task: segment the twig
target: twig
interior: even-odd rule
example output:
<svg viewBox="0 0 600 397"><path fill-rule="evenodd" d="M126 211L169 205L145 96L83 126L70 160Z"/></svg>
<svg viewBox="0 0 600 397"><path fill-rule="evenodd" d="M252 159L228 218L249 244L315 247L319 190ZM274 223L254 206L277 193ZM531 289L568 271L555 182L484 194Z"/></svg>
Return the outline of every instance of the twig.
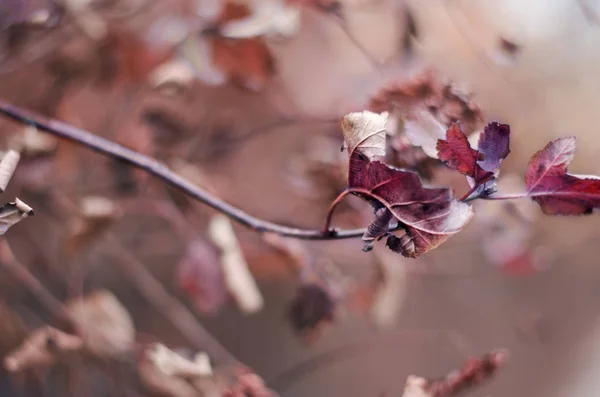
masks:
<svg viewBox="0 0 600 397"><path fill-rule="evenodd" d="M172 297L158 280L157 281L141 262L125 248L121 244L114 235L109 234L106 239L111 251L117 255L121 262L120 268L144 297L153 305L193 344L196 349L204 351L214 360L220 364L232 364L238 362L212 335L201 326L195 316L178 300Z"/></svg>
<svg viewBox="0 0 600 397"><path fill-rule="evenodd" d="M61 121L48 118L36 113L22 109L0 99L0 113L8 118L18 122L35 126L37 129L74 142L108 156L117 159L144 170L154 176L183 191L191 197L230 217L234 220L248 227L260 232L272 232L283 236L309 240L332 240L361 237L366 229L340 230L327 231L311 229L300 229L277 224L257 218L225 202L172 171L164 164L142 154Z"/></svg>

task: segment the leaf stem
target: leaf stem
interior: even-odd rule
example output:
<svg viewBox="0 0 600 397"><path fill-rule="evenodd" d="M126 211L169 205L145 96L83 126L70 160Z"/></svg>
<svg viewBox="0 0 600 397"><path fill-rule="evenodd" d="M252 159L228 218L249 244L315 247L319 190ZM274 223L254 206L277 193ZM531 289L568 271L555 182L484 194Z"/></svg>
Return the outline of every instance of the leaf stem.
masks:
<svg viewBox="0 0 600 397"><path fill-rule="evenodd" d="M232 205L227 203L169 169L166 165L154 159L64 122L46 117L37 113L20 108L0 99L0 114L17 122L34 126L39 130L46 132L58 137L69 140L107 156L120 160L145 171L157 178L181 190L191 197L226 215L245 226L260 232L272 232L282 236L308 240L332 240L361 237L366 229L338 230L333 233L327 230L302 229L285 226L257 218Z"/></svg>
<svg viewBox="0 0 600 397"><path fill-rule="evenodd" d="M481 199L488 200L512 200L525 198L537 196L534 194L532 195L525 192L522 193L500 194L482 197L480 197Z"/></svg>
<svg viewBox="0 0 600 397"><path fill-rule="evenodd" d="M326 233L334 234L339 233L334 230L330 230L330 226L333 214L334 211L336 206L351 192L349 189L346 189L340 193L332 203L329 208L327 213L326 220L325 224L323 228L323 232Z"/></svg>

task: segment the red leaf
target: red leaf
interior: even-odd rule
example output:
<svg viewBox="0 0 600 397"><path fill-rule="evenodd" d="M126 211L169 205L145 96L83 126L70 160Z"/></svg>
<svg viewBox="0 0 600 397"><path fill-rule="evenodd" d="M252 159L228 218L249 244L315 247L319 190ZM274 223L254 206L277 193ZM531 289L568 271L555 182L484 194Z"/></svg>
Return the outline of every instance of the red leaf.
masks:
<svg viewBox="0 0 600 397"><path fill-rule="evenodd" d="M492 122L487 125L481 135L478 145L478 150L473 149L465 135L458 124L453 124L447 131L445 140L437 140L438 158L450 168L455 169L461 173L474 179L476 186L481 185L489 186L488 182L494 183L494 175L503 160L510 152L509 146L510 140L510 129L508 125ZM485 190L475 190L479 195L487 194L496 189L491 188L485 194Z"/></svg>
<svg viewBox="0 0 600 397"><path fill-rule="evenodd" d="M597 177L583 178L567 173L567 168L573 157L576 146L575 137L568 137L552 141L534 155L529 162L525 178L528 194L531 198L539 204L543 212L548 215L575 215L590 214L594 208L600 208L600 181Z"/></svg>
<svg viewBox="0 0 600 397"><path fill-rule="evenodd" d="M484 155L484 159L478 161L479 166L484 170L490 172L495 172L499 167L503 159L507 157L510 152L510 127L505 124L500 124L496 122L490 122L485 128L479 139L478 148L479 153Z"/></svg>
<svg viewBox="0 0 600 397"><path fill-rule="evenodd" d="M380 224L379 220L385 219L386 210L392 213L406 232L406 236L402 238L402 244L396 244L393 238L388 241L388 246L403 255L409 257L417 257L441 244L449 237L463 228L472 217L472 209L468 204L453 200L450 189L444 188L424 188L417 173L395 169L377 161L371 163L366 156L358 152L354 152L350 159L349 179L348 186L351 192L369 202L375 209L379 223L364 236L365 248L369 249L373 239L387 234L387 229Z"/></svg>
<svg viewBox="0 0 600 397"><path fill-rule="evenodd" d="M447 131L446 136L446 140L438 140L437 147L439 159L450 168L454 169L465 175L466 175L478 180L477 176L482 175L485 173L476 162L479 160L479 153L471 147L466 136L462 132L458 124L453 124Z"/></svg>

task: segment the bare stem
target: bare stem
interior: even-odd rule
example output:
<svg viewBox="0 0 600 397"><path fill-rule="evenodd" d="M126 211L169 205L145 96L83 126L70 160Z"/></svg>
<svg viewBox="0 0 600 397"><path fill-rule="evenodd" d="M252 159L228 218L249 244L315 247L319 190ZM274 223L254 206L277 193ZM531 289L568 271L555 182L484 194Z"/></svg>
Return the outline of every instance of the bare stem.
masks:
<svg viewBox="0 0 600 397"><path fill-rule="evenodd" d="M179 189L195 199L230 217L234 220L248 227L260 232L272 232L283 236L309 240L329 240L361 237L366 229L342 230L333 232L321 230L295 228L277 224L257 218L227 203L169 169L166 165L156 160L69 124L28 111L0 100L0 114L15 121L31 125L44 132L69 140L105 155L125 162L133 166L144 170L154 176Z"/></svg>

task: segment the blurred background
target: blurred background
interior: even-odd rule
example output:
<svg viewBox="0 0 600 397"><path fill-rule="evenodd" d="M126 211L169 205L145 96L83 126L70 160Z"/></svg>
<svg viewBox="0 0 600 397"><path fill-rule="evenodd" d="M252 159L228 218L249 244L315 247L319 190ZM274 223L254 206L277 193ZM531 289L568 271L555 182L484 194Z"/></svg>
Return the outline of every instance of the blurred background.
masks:
<svg viewBox="0 0 600 397"><path fill-rule="evenodd" d="M466 229L435 250L414 261L392 253L381 244L364 254L359 240L301 241L260 234L216 215L214 211L143 172L86 149L3 119L0 123L2 150L18 148L23 155L3 200L19 197L35 210L35 215L9 229L0 252L0 356L14 350L34 330L47 324L60 328L62 304L83 327L102 328L101 361L78 357L29 377L0 371L2 396L114 396L157 395L133 369L144 344L159 341L175 351L207 351L216 369L229 355L205 345L202 327L281 396L401 396L408 374L437 378L462 365L467 357L506 347L511 362L488 383L467 393L474 396L597 396L600 391L600 329L599 217L545 217L531 202L475 202L476 215ZM425 147L406 150L406 133L432 134L473 110L473 135L490 119L511 124L511 154L503 164L499 186L509 193L523 190L523 174L531 155L557 136L577 136L578 148L570 172L591 175L600 173L600 140L596 131L600 115L600 0L338 0L0 0L0 99L71 124L155 158L223 200L267 221L309 229L321 229L331 201L345 188L347 154L339 152L343 139L339 121L345 113L367 109L390 111L398 125L388 131L394 165L416 169L430 185L453 186L459 195L469 189L462 176L427 158ZM392 99L424 75L457 91L448 101L463 107L458 117L432 117L400 106ZM358 199L348 197L332 218L335 227L366 227L373 211ZM306 285L317 285L327 296L307 303ZM118 346L135 340L135 353ZM74 308L81 299L89 305L81 312ZM118 364L105 349L118 351ZM57 299L53 302L36 285Z"/></svg>

